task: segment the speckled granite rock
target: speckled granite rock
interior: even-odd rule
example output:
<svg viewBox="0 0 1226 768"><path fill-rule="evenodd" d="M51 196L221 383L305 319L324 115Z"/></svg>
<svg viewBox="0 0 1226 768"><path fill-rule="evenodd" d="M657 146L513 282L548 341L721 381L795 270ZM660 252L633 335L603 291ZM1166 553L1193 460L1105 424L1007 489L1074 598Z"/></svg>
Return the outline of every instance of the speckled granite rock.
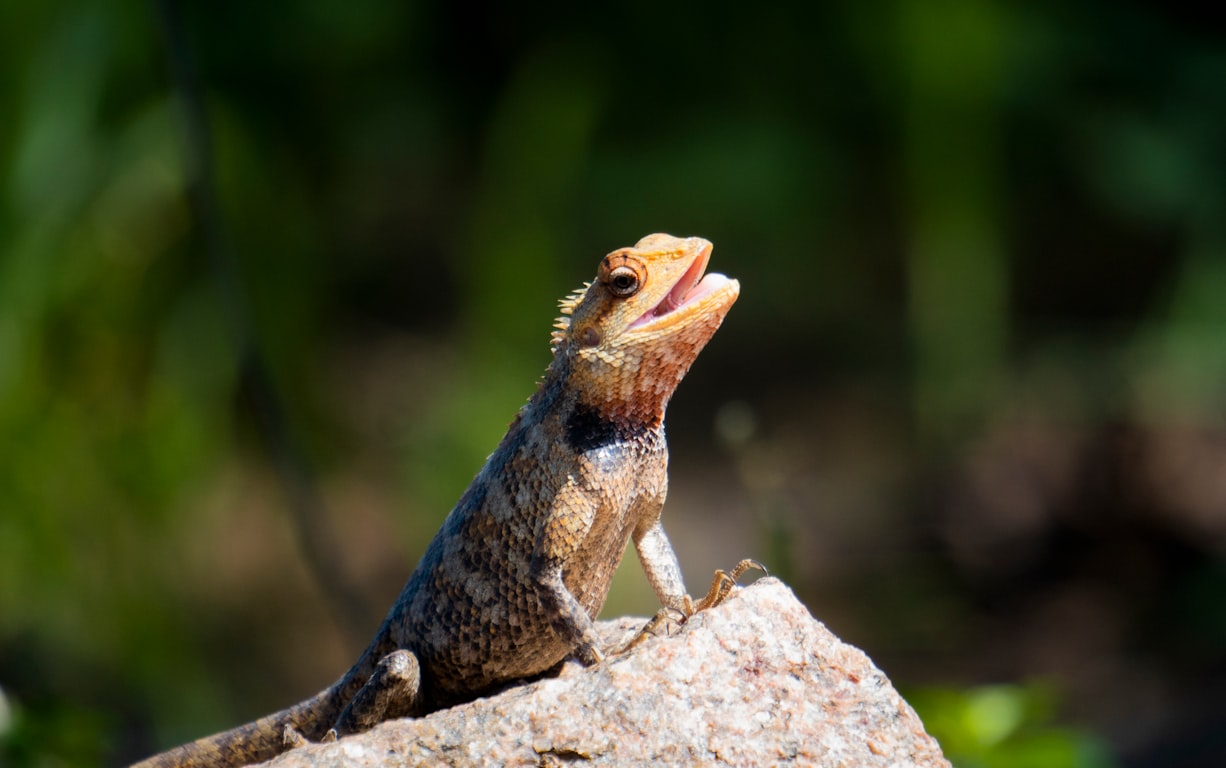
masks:
<svg viewBox="0 0 1226 768"><path fill-rule="evenodd" d="M513 687L500 694L417 719L387 722L369 732L333 743L296 749L267 764L281 768L294 766L537 765L587 764L596 765L688 764L749 766L791 764L854 768L864 766L949 766L938 745L884 675L860 650L843 643L812 617L786 586L771 577L739 590L720 607L697 615L672 636L651 638L626 655L589 669L567 661L558 677ZM623 619L599 625L609 644L634 633L643 620Z"/></svg>

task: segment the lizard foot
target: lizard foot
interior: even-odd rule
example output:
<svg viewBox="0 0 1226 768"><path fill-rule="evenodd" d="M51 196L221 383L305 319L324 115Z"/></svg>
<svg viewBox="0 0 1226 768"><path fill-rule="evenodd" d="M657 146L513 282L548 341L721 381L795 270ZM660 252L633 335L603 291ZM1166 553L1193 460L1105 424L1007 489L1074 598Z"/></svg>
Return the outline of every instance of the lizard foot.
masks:
<svg viewBox="0 0 1226 768"><path fill-rule="evenodd" d="M687 615L685 611L680 609L661 608L632 638L610 651L610 656L618 656L623 655L639 645L648 637L657 636L662 627L665 635L670 634L672 627L679 626L685 622Z"/></svg>
<svg viewBox="0 0 1226 768"><path fill-rule="evenodd" d="M336 737L367 730L388 717L406 714L416 710L420 702L420 666L415 654L402 649L393 652L382 658L365 684L353 697L338 717L329 734L334 741Z"/></svg>
<svg viewBox="0 0 1226 768"><path fill-rule="evenodd" d="M764 574L769 574L764 565L753 559L742 559L729 573L721 569L715 572L712 584L706 596L695 605L689 615L718 606L725 600L742 575L747 571L753 569L759 570Z"/></svg>
<svg viewBox="0 0 1226 768"><path fill-rule="evenodd" d="M610 652L611 656L623 655L639 645L648 637L657 635L663 626L665 636L671 632L671 628L682 625L695 613L717 606L725 600L742 575L748 570L755 569L767 574L766 567L754 559L743 559L731 571L717 570L707 595L695 605L689 596L685 596L683 605L679 608L662 608L630 639Z"/></svg>
<svg viewBox="0 0 1226 768"><path fill-rule="evenodd" d="M303 735L298 729L291 725L287 725L283 730L282 735L283 744L287 750L311 744L312 742ZM337 733L334 727L326 733L319 743L331 743L337 741Z"/></svg>
<svg viewBox="0 0 1226 768"><path fill-rule="evenodd" d="M598 649L593 643L583 642L578 645L573 652L574 656L579 659L584 666L593 666L598 665L603 662L605 658L605 654Z"/></svg>
<svg viewBox="0 0 1226 768"><path fill-rule="evenodd" d="M306 737L292 725L286 725L282 733L282 738L284 746L288 749L304 746L310 743Z"/></svg>

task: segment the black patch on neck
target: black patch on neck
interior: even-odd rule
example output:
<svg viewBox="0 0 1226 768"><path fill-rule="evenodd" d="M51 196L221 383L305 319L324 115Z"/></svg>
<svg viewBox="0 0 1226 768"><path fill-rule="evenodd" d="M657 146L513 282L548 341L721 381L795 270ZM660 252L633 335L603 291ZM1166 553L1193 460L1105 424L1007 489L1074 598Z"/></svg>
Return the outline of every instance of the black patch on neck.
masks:
<svg viewBox="0 0 1226 768"><path fill-rule="evenodd" d="M565 422L566 440L578 452L582 453L620 442L624 442L643 438L651 429L645 424L609 419L594 408L580 403L575 405Z"/></svg>

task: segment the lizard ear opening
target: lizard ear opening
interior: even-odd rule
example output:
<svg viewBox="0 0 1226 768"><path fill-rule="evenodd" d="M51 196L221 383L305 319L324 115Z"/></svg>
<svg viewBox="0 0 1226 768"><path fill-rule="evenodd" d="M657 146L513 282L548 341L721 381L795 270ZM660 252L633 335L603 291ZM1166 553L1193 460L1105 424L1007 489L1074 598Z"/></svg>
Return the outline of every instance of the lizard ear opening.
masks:
<svg viewBox="0 0 1226 768"><path fill-rule="evenodd" d="M599 329L589 326L580 331L577 337L578 342L581 347L588 348L594 347L599 345L602 339Z"/></svg>

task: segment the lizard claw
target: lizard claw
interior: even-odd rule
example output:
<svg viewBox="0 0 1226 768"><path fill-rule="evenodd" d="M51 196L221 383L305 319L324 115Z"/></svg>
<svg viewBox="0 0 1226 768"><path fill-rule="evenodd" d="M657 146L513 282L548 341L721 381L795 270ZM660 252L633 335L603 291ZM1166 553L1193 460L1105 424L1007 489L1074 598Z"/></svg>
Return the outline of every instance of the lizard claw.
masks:
<svg viewBox="0 0 1226 768"><path fill-rule="evenodd" d="M282 733L282 738L284 746L291 749L303 746L310 743L306 737L292 725L286 725Z"/></svg>
<svg viewBox="0 0 1226 768"><path fill-rule="evenodd" d="M578 645L573 652L574 656L585 666L594 666L603 662L605 657L603 653L593 644L584 642Z"/></svg>
<svg viewBox="0 0 1226 768"><path fill-rule="evenodd" d="M694 613L717 606L725 600L742 575L748 570L755 569L765 574L769 573L764 565L754 559L742 559L730 572L720 569L715 572L712 584L707 594L693 609Z"/></svg>
<svg viewBox="0 0 1226 768"><path fill-rule="evenodd" d="M296 748L308 745L312 743L296 728L292 725L286 725L282 732L282 739L284 746L288 749ZM332 728L322 738L319 743L328 743L335 742L338 737L336 729Z"/></svg>

